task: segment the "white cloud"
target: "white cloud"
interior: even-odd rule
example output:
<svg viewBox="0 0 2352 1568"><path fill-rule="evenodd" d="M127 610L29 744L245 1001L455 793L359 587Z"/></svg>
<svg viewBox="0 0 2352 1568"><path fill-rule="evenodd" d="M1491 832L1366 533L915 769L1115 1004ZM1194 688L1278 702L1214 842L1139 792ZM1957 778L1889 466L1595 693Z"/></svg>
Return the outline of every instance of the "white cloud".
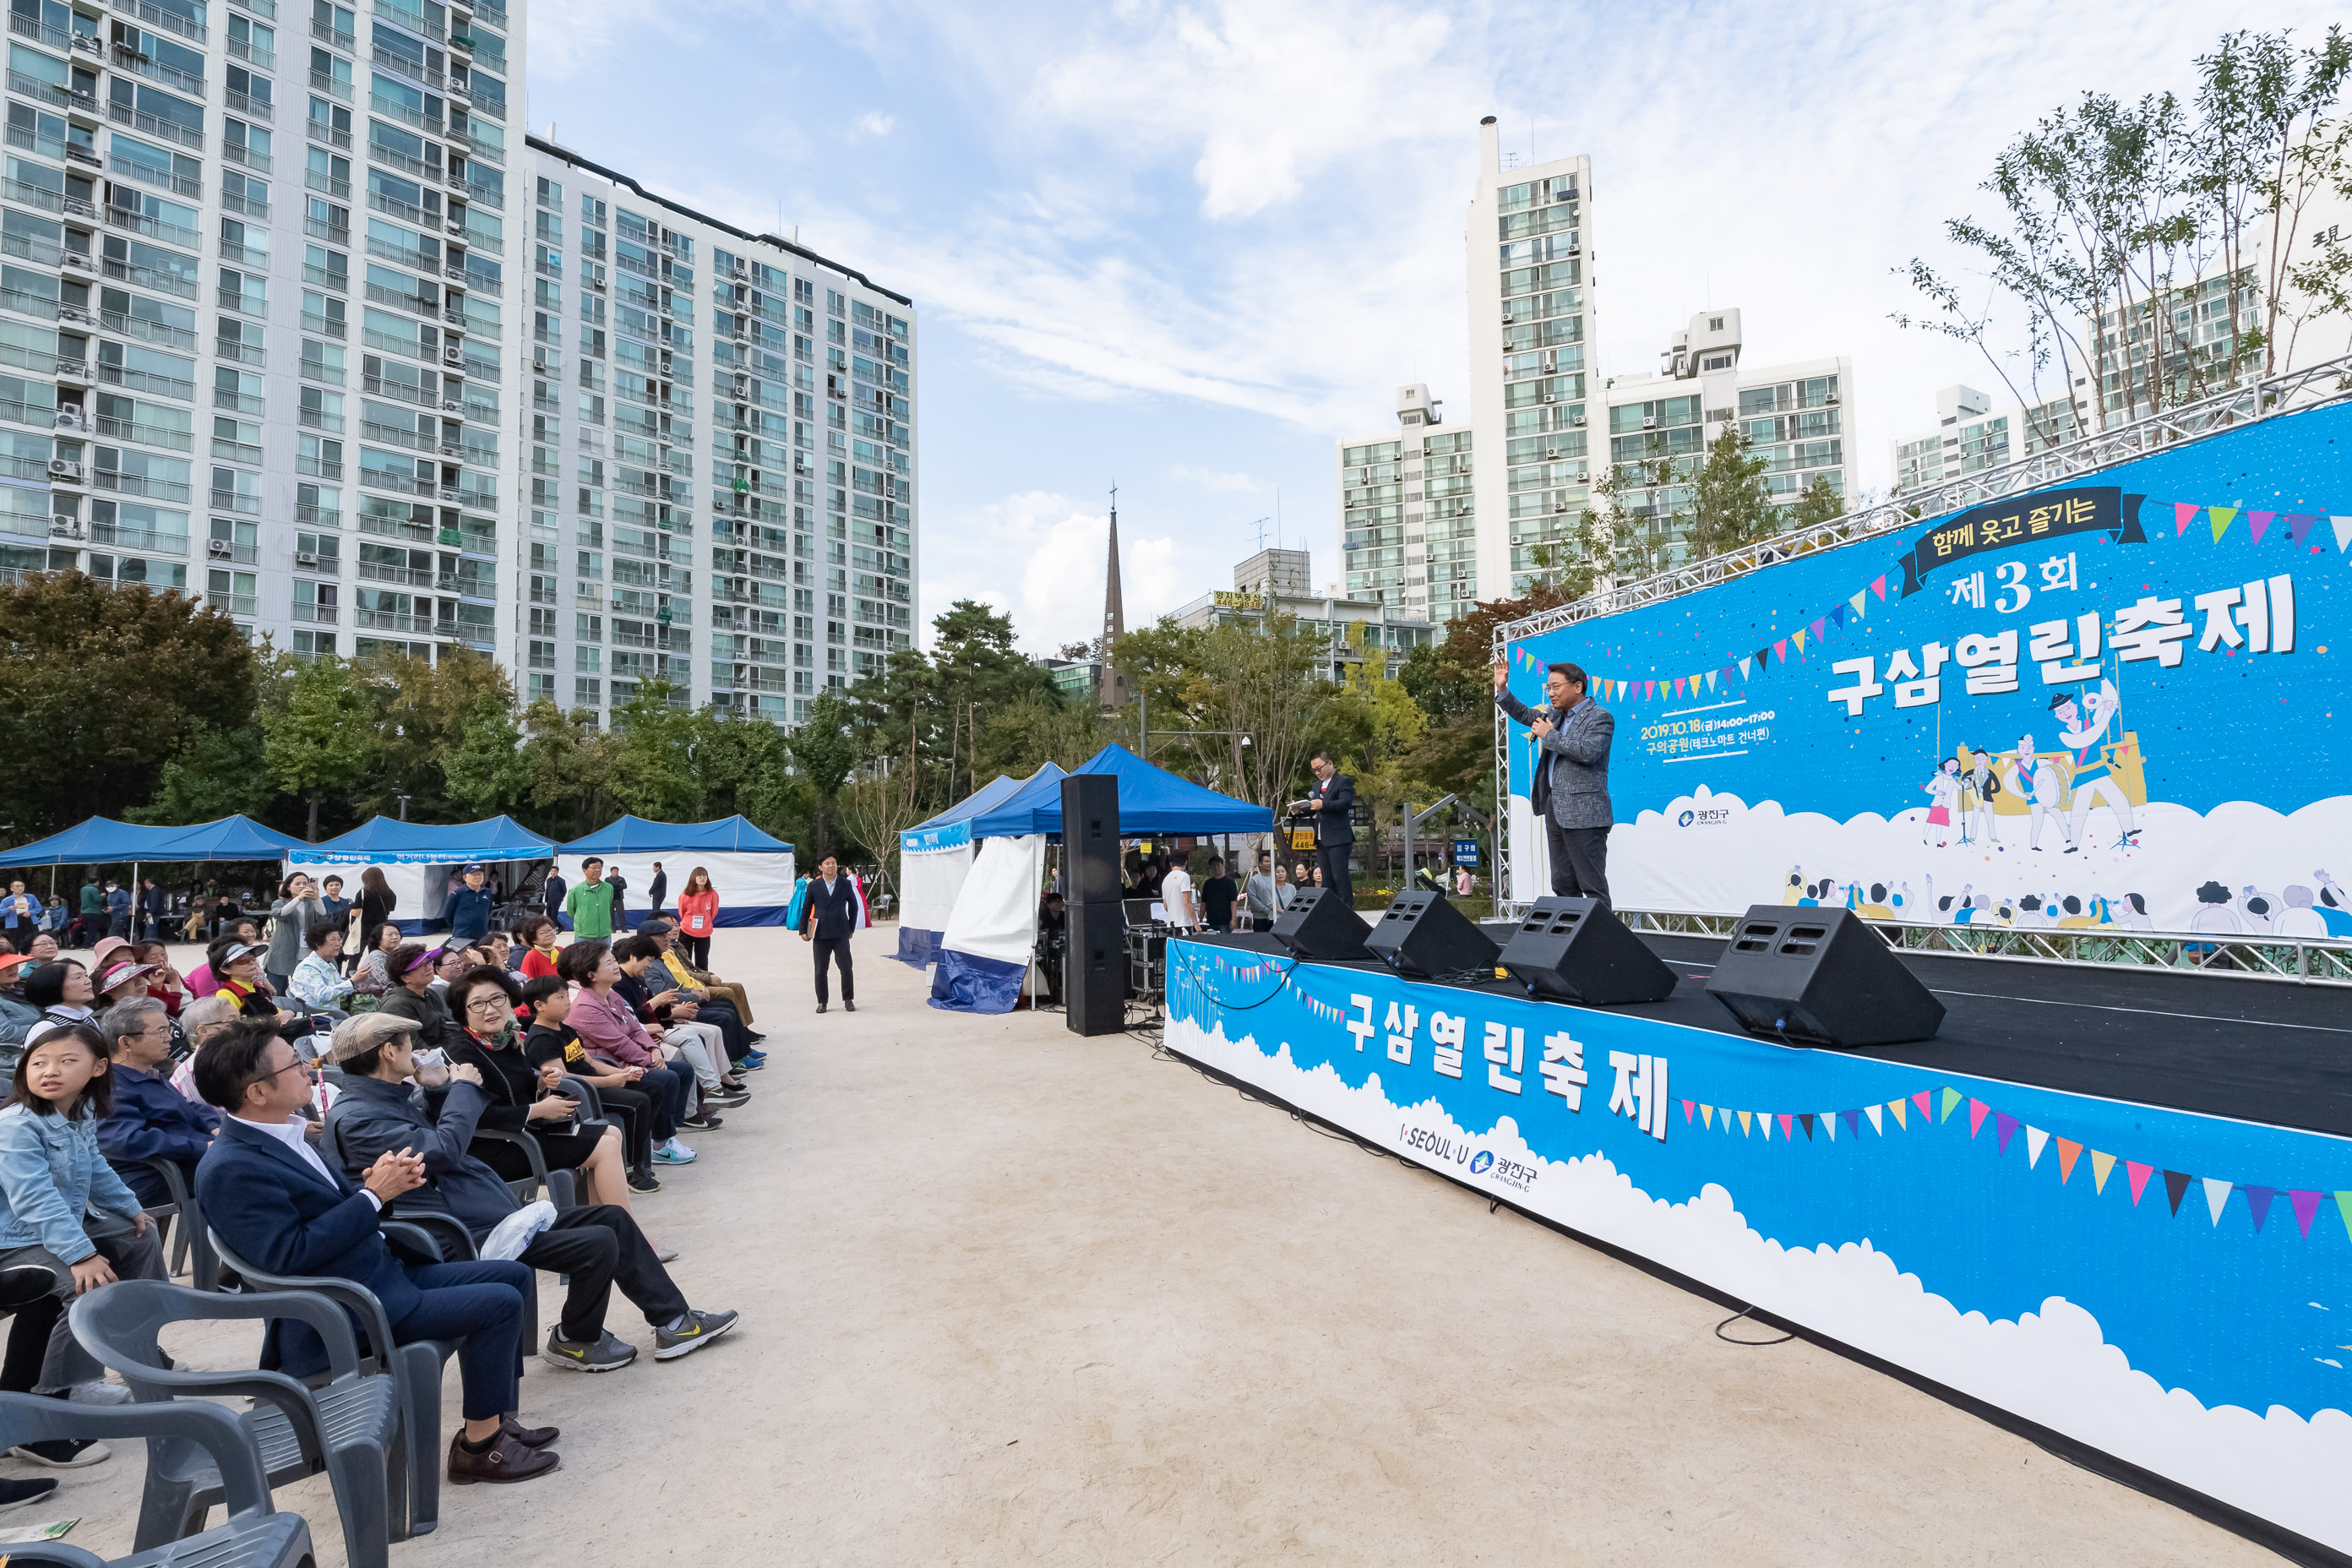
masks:
<svg viewBox="0 0 2352 1568"><path fill-rule="evenodd" d="M1171 466L1169 476L1173 479L1215 492L1259 492L1266 488L1265 484L1244 472L1225 472L1179 463Z"/></svg>
<svg viewBox="0 0 2352 1568"><path fill-rule="evenodd" d="M1108 515L1055 492L1021 492L943 521L935 517L926 524L921 589L924 626L957 599L977 599L1011 613L1025 650L1040 653L1097 636L1104 605ZM1122 599L1129 626L1142 626L1180 603L1181 580L1173 537L1122 530Z"/></svg>
<svg viewBox="0 0 2352 1568"><path fill-rule="evenodd" d="M877 138L888 136L896 127L897 121L894 116L877 111L869 111L860 116L856 122L857 130L867 136Z"/></svg>

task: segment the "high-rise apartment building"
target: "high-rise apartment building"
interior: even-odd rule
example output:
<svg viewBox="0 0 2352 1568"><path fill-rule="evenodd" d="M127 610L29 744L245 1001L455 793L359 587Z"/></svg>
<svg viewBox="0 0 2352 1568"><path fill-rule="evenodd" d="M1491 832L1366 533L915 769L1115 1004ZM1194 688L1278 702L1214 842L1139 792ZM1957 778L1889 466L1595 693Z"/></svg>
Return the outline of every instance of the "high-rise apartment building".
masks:
<svg viewBox="0 0 2352 1568"><path fill-rule="evenodd" d="M530 548L519 569L524 605L522 680L570 707L625 700L639 681L656 674L693 700L792 723L817 692L873 672L891 649L911 647L916 544L912 304L855 272L772 237L756 237L653 195L629 177L534 136L526 142L530 178L530 404L523 430Z"/></svg>
<svg viewBox="0 0 2352 1568"><path fill-rule="evenodd" d="M1590 474L1588 391L1598 384L1591 358L1596 336L1592 287L1591 164L1584 155L1504 169L1496 122L1491 116L1481 121L1480 165L1465 226L1472 405L1481 459L1471 499L1476 522L1475 570L1446 605L1431 604L1431 618L1448 621L1468 611L1478 596L1499 597L1523 592L1538 550L1569 533L1588 506Z"/></svg>
<svg viewBox="0 0 2352 1568"><path fill-rule="evenodd" d="M1417 620L1444 622L1468 611L1477 599L1477 518L1473 492L1475 450L1470 429L1446 430L1425 385L1415 384L1398 389L1398 430L1338 442L1344 594L1348 598L1392 605Z"/></svg>
<svg viewBox="0 0 2352 1568"><path fill-rule="evenodd" d="M1818 481L1843 498L1853 494L1853 375L1851 361L1843 356L1760 366L1743 363L1741 312L1734 307L1702 310L1662 350L1658 373L1609 376L1603 386L1609 441L1607 458L1625 486L1620 503L1639 521L1659 569L1680 563L1685 542L1675 520L1689 510L1692 485L1712 443L1727 430L1737 428L1748 442L1749 455L1768 461L1766 483L1776 502L1791 503Z"/></svg>
<svg viewBox="0 0 2352 1568"><path fill-rule="evenodd" d="M2088 414L2088 401L2079 406L2063 395L2030 405L2010 405L1996 408L1986 394L1957 383L1937 392L1938 426L1892 443L1893 495L1899 496L2021 459L2078 439L2084 431L2079 416Z"/></svg>
<svg viewBox="0 0 2352 1568"><path fill-rule="evenodd" d="M525 694L602 710L657 674L687 702L719 701L789 721L814 690L912 641L913 310L905 300L798 247L728 228L520 133L527 17L500 0L371 0L368 8L312 0L307 16L259 0L11 0L5 179L0 210L0 572L79 568L105 580L186 590L299 655L472 647L505 665Z"/></svg>

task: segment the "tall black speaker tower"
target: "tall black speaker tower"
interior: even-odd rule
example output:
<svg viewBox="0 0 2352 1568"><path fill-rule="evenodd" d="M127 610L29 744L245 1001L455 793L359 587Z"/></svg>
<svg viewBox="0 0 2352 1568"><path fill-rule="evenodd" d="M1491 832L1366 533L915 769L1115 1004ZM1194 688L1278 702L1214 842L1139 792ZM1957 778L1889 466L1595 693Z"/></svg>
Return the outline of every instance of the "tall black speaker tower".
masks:
<svg viewBox="0 0 2352 1568"><path fill-rule="evenodd" d="M1128 967L1124 911L1120 904L1073 904L1066 906L1064 991L1066 1028L1084 1037L1118 1033L1125 1025Z"/></svg>
<svg viewBox="0 0 2352 1568"><path fill-rule="evenodd" d="M1066 902L1072 906L1118 904L1122 895L1119 858L1120 833L1117 778L1107 774L1071 774L1062 780L1063 840L1067 891Z"/></svg>
<svg viewBox="0 0 2352 1568"><path fill-rule="evenodd" d="M1940 1027L1945 1007L1901 963L1876 931L1847 910L1757 904L1740 920L1706 986L1749 1034L1788 1044L1853 1049L1931 1038Z"/></svg>

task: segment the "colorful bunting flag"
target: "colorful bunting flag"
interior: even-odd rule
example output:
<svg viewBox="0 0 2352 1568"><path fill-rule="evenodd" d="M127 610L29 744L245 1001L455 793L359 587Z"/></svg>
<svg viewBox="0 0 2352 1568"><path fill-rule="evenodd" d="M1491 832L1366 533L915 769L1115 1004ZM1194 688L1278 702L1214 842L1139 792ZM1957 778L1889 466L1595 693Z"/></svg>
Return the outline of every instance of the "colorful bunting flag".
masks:
<svg viewBox="0 0 2352 1568"><path fill-rule="evenodd" d="M2209 507L2212 542L2219 543L2226 532L2230 525L2239 514L2239 508Z"/></svg>
<svg viewBox="0 0 2352 1568"><path fill-rule="evenodd" d="M2252 542L2258 545L2271 523L2277 514L2273 511L2255 510L2247 513Z"/></svg>
<svg viewBox="0 0 2352 1568"><path fill-rule="evenodd" d="M2062 1186L2071 1178L2071 1172L2084 1147L2081 1143L2062 1138L2055 1140L2058 1145Z"/></svg>
<svg viewBox="0 0 2352 1568"><path fill-rule="evenodd" d="M2025 1129L2027 1136L2027 1148L2029 1170L2036 1168L2040 1157L2049 1139L2049 1133L2029 1126Z"/></svg>
<svg viewBox="0 0 2352 1568"><path fill-rule="evenodd" d="M2325 1195L2316 1190L2289 1190L2291 1207L2296 1218L2300 1234L2306 1240L2320 1200Z"/></svg>
<svg viewBox="0 0 2352 1568"><path fill-rule="evenodd" d="M2172 1171L2168 1169L2163 1172L2168 1199L2171 1213L2176 1216L2192 1177L2189 1173Z"/></svg>
<svg viewBox="0 0 2352 1568"><path fill-rule="evenodd" d="M2217 1227L2233 1184L2229 1181L2208 1177L2201 1179L2212 1223Z"/></svg>
<svg viewBox="0 0 2352 1568"><path fill-rule="evenodd" d="M1855 618L1860 619L1864 618L1866 597L1868 589L1858 591L1847 601Z"/></svg>
<svg viewBox="0 0 2352 1568"><path fill-rule="evenodd" d="M2200 509L2198 505L2188 503L2175 503L2176 516L2176 537L2184 534Z"/></svg>
<svg viewBox="0 0 2352 1568"><path fill-rule="evenodd" d="M1864 1114L1867 1116L1875 1134L1884 1135L1881 1106L1874 1104L1864 1109ZM1902 1103L1896 1100L1894 1104L1898 1106Z"/></svg>
<svg viewBox="0 0 2352 1568"><path fill-rule="evenodd" d="M2249 1184L2242 1189L2246 1195L2257 1235L2261 1232L2269 1209L2277 1194L2277 1190L2269 1186Z"/></svg>
<svg viewBox="0 0 2352 1568"><path fill-rule="evenodd" d="M2133 1204L2137 1207L2150 1177L2154 1173L2154 1167L2143 1164L2137 1162L2126 1161L2126 1164L2129 1180Z"/></svg>
<svg viewBox="0 0 2352 1568"><path fill-rule="evenodd" d="M1882 603L1886 597L1886 576L1882 574L1871 584L1871 591Z"/></svg>
<svg viewBox="0 0 2352 1568"><path fill-rule="evenodd" d="M2337 516L2330 519L2339 552L2352 552L2352 516Z"/></svg>
<svg viewBox="0 0 2352 1568"><path fill-rule="evenodd" d="M2092 1153L2095 1194L2103 1194L2105 1183L2108 1178L2116 1163L2116 1157L2095 1149Z"/></svg>

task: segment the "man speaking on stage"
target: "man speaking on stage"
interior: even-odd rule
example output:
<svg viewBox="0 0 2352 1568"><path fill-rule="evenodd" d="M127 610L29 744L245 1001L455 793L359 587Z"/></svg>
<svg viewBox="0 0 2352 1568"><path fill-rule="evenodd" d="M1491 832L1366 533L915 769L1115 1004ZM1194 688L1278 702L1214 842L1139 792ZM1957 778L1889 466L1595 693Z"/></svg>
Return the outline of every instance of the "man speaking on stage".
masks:
<svg viewBox="0 0 2352 1568"><path fill-rule="evenodd" d="M1355 801L1352 777L1339 772L1329 752L1318 749L1309 762L1318 782L1306 798L1291 804L1292 812L1313 815L1318 859L1325 887L1336 889L1343 907L1353 909L1350 865L1354 843L1352 815Z"/></svg>
<svg viewBox="0 0 2352 1568"><path fill-rule="evenodd" d="M1507 665L1498 660L1493 667L1496 702L1512 720L1528 726L1537 744L1529 802L1544 822L1554 895L1591 897L1609 904L1606 862L1609 832L1613 820L1608 791L1608 757L1613 735L1613 716L1587 696L1587 677L1579 665L1564 662L1550 664L1545 685L1550 710L1540 714L1518 700L1507 689Z"/></svg>

